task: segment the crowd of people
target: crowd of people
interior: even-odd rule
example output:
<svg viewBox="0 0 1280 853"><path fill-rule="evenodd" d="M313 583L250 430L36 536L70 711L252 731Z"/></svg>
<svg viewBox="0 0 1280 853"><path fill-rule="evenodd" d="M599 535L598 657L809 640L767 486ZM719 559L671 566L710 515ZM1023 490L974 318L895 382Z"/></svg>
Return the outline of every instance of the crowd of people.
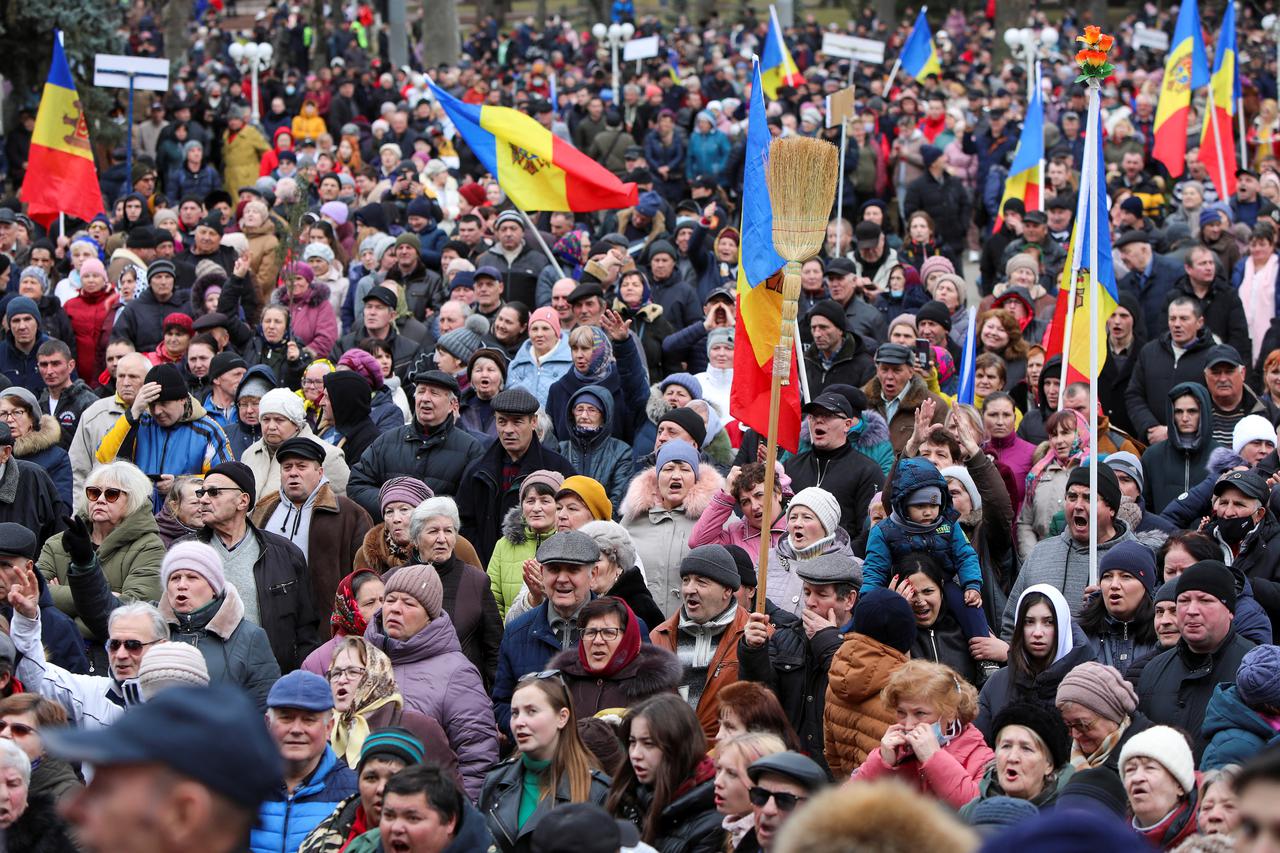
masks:
<svg viewBox="0 0 1280 853"><path fill-rule="evenodd" d="M466 103L517 109L639 189L634 207L594 212L517 210L416 72L388 66L381 10L356 4L313 45L308 16L280 4L259 13L253 37L281 48L254 88L238 71L212 8L172 89L140 103L129 170L115 151L101 163L102 215L41 228L14 198L0 204L0 612L0 826L12 851L598 851L722 851L1126 849L1265 851L1280 846L1280 454L1280 126L1272 38L1251 7L1240 16L1247 143L1234 196L1220 197L1199 153L1199 96L1183 175L1151 156L1162 56L1125 44L1136 25L1171 30L1171 10L1136 10L1121 24L1115 74L1102 86L1103 144L1119 303L1108 320L1097 432L1091 431L1089 383L1064 382L1061 354L1045 350L1080 188L1086 92L1075 82L1070 18L1043 68L1047 154L1043 207L1001 198L1029 99L1025 68L994 56L994 21L952 9L934 30L943 71L920 82L821 54L822 29L810 19L786 31L803 83L782 86L763 117L749 115L750 52L761 50L769 19L635 20L664 41L660 57L627 67L613 92L606 46L563 21L476 24L458 61L426 70L433 84ZM766 120L771 134L827 137L825 96L853 83L856 115L846 126L842 208L831 211L823 251L801 267L802 441L767 472L764 435L732 403L746 123ZM14 187L23 180L33 115L24 112L3 146ZM868 9L847 30L900 47L911 21L878 21ZM128 23L131 53L162 53L164 40L149 14ZM964 370L973 370L974 404L956 396Z"/></svg>

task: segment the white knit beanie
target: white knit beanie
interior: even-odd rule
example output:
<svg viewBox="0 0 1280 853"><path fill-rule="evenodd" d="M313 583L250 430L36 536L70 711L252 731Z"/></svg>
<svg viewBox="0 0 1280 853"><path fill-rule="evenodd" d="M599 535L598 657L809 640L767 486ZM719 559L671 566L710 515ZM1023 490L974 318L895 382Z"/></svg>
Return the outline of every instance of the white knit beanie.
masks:
<svg viewBox="0 0 1280 853"><path fill-rule="evenodd" d="M953 478L959 480L968 494L974 511L980 511L982 507L981 496L975 482L965 466L949 466L939 471L944 478Z"/></svg>
<svg viewBox="0 0 1280 853"><path fill-rule="evenodd" d="M836 498L829 492L818 487L807 487L796 493L791 499L788 505L788 514L793 507L803 506L811 510L818 518L822 524L827 535L833 535L839 525L841 514L841 508Z"/></svg>
<svg viewBox="0 0 1280 853"><path fill-rule="evenodd" d="M1277 430L1266 418L1260 415L1249 415L1237 422L1233 430L1232 441L1232 449L1234 453L1239 454L1244 446L1252 441L1259 440L1269 442L1274 446L1277 441Z"/></svg>
<svg viewBox="0 0 1280 853"><path fill-rule="evenodd" d="M306 422L305 408L302 398L292 391L285 388L278 388L267 392L261 399L259 405L259 418L268 414L275 414L285 417L300 427Z"/></svg>
<svg viewBox="0 0 1280 853"><path fill-rule="evenodd" d="M1143 731L1131 737L1122 749L1118 765L1123 779L1124 769L1128 760L1133 757L1145 757L1160 763L1179 784L1185 794L1193 791L1196 787L1194 758L1185 737L1172 727L1158 725Z"/></svg>
<svg viewBox="0 0 1280 853"><path fill-rule="evenodd" d="M188 686L204 687L209 684L210 678L204 656L197 648L184 642L163 642L152 647L145 653L139 667L138 682L144 701L148 701L161 691L171 687Z"/></svg>

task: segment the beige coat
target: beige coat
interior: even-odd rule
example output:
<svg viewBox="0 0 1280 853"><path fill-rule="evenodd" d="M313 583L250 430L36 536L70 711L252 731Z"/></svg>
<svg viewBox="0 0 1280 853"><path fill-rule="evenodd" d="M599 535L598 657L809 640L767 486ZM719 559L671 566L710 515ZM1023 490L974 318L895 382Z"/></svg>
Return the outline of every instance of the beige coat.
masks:
<svg viewBox="0 0 1280 853"><path fill-rule="evenodd" d="M257 487L257 500L261 500L269 495L278 493L280 488L280 466L274 455L266 446L263 440L259 439L248 447L240 460L250 468L253 473ZM326 456L323 469L331 487L336 494L345 496L350 470L342 451L338 448L318 438L309 426L304 426L298 436L315 440L325 447Z"/></svg>

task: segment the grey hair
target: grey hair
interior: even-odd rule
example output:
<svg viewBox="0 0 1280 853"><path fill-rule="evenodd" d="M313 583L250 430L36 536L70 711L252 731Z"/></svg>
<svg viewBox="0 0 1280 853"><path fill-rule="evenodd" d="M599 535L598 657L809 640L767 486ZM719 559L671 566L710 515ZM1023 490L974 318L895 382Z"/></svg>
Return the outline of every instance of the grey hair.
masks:
<svg viewBox="0 0 1280 853"><path fill-rule="evenodd" d="M474 313L474 309L468 304L459 300L448 300L445 304L450 304L456 306L464 320L469 317Z"/></svg>
<svg viewBox="0 0 1280 853"><path fill-rule="evenodd" d="M453 498L446 496L436 496L423 501L412 513L409 527L410 541L416 541L423 528L428 520L435 517L445 517L452 523L456 532L460 527L460 518L457 506Z"/></svg>
<svg viewBox="0 0 1280 853"><path fill-rule="evenodd" d="M84 487L113 485L123 490L127 497L127 511L130 515L145 506L150 506L153 489L150 479L136 466L128 461L119 460L94 468L86 478ZM77 496L83 499L87 508L87 497Z"/></svg>
<svg viewBox="0 0 1280 853"><path fill-rule="evenodd" d="M170 631L163 616L155 606L145 602L129 602L111 611L108 620L108 633L110 633L115 623L122 618L141 616L150 620L153 636L158 640L168 640Z"/></svg>
<svg viewBox="0 0 1280 853"><path fill-rule="evenodd" d="M620 524L611 520L595 520L583 525L578 531L590 537L595 541L603 556L607 557L625 572L636 566L637 555L636 547L628 531Z"/></svg>
<svg viewBox="0 0 1280 853"><path fill-rule="evenodd" d="M552 419L545 411L540 408L536 416L536 431L540 443L545 444L551 434L554 427Z"/></svg>
<svg viewBox="0 0 1280 853"><path fill-rule="evenodd" d="M32 769L30 759L11 739L0 739L0 769L12 768L17 770L23 781L24 786L29 786L31 778Z"/></svg>
<svg viewBox="0 0 1280 853"><path fill-rule="evenodd" d="M1229 788L1233 787L1236 779L1240 774L1241 766L1237 764L1228 764L1216 769L1206 771L1202 774L1199 786L1199 793L1201 797L1213 784L1225 783Z"/></svg>

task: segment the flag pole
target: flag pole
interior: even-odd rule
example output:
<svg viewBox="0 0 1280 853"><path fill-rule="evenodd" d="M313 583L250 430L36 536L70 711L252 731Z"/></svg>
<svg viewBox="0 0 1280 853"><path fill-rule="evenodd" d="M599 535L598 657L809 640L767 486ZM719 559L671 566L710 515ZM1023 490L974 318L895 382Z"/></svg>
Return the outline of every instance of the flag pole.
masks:
<svg viewBox="0 0 1280 853"><path fill-rule="evenodd" d="M1042 122L1041 139L1041 156L1038 161L1038 182L1039 186L1038 201L1038 209L1043 213L1046 208L1046 183L1045 179L1046 161L1044 156L1043 135L1043 124ZM1032 99L1038 94L1043 97L1040 87L1040 61L1035 62L1035 72L1034 87L1032 91ZM1030 109L1031 100L1029 98L1028 109Z"/></svg>
<svg viewBox="0 0 1280 853"><path fill-rule="evenodd" d="M1099 192L1095 186L1100 179L1097 146L1091 143L1089 157L1091 163L1090 180L1084 187L1088 195L1089 218L1088 223L1090 233L1089 279L1090 365L1089 369L1090 415L1089 427L1091 438L1089 456L1090 483L1089 566L1089 586L1098 585L1098 547L1096 518L1098 499L1098 384L1096 380L1099 371L1098 310L1099 295L1098 290L1098 232L1101 227L1110 227L1101 220ZM1089 117L1087 135L1088 140L1097 140L1100 110L1099 81L1092 77L1088 82L1088 99ZM1062 397L1066 397L1064 385Z"/></svg>
<svg viewBox="0 0 1280 853"><path fill-rule="evenodd" d="M556 270L559 277L564 279L565 275L555 256L547 245L540 232L526 211L522 208L516 207L516 208L525 220L536 241L552 265Z"/></svg>
<svg viewBox="0 0 1280 853"><path fill-rule="evenodd" d="M1239 137L1240 159L1238 166L1241 168L1248 168L1248 159L1246 143L1246 128L1243 103L1243 98L1237 98L1236 111L1238 119Z"/></svg>
<svg viewBox="0 0 1280 853"><path fill-rule="evenodd" d="M1090 208L1089 189L1096 178L1097 165L1096 158L1092 155L1089 141L1095 138L1087 134L1099 132L1094 112L1089 112L1087 116L1086 135L1086 152L1082 165L1080 181L1081 192L1077 201L1076 219L1073 228L1071 245L1072 255L1068 260L1069 270L1069 285L1067 314L1064 332L1058 410L1063 410L1066 396L1065 391L1068 384L1070 357L1076 319L1075 311L1079 286L1079 271L1085 260L1081 256L1081 246L1084 238L1082 224L1086 222ZM1096 325L1090 332L1090 338L1095 337Z"/></svg>
<svg viewBox="0 0 1280 853"><path fill-rule="evenodd" d="M793 321L794 325L795 345L794 355L796 359L802 405L811 401L806 365L803 354L800 322L798 315Z"/></svg>
<svg viewBox="0 0 1280 853"><path fill-rule="evenodd" d="M843 223L843 210L846 151L848 131L848 118L843 116L840 123L839 170L837 185L836 228L836 252L839 256L842 237Z"/></svg>

